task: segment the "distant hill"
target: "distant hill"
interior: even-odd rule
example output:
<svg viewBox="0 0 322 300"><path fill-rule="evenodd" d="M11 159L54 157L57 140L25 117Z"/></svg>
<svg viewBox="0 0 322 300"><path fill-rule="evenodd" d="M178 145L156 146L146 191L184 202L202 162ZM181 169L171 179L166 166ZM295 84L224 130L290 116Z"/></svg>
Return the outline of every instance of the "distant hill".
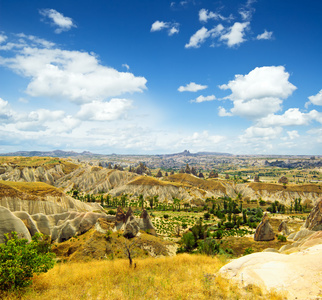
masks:
<svg viewBox="0 0 322 300"><path fill-rule="evenodd" d="M190 151L188 150L184 150L183 152L171 154L159 155L164 157L179 156L190 156L194 157L201 156L209 155L218 156L231 156L233 155L229 153L213 152L204 152L190 153Z"/></svg>
<svg viewBox="0 0 322 300"><path fill-rule="evenodd" d="M20 156L31 157L35 156L42 157L66 157L85 156L94 156L99 154L94 154L88 151L83 151L82 153L78 153L73 151L71 151L53 150L55 151L19 151L10 153L0 154L0 156Z"/></svg>

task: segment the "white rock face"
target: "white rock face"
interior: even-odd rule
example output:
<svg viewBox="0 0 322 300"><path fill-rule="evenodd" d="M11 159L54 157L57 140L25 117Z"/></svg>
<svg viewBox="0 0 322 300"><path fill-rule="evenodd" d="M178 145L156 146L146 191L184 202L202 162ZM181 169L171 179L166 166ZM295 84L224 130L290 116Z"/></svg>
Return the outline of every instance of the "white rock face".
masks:
<svg viewBox="0 0 322 300"><path fill-rule="evenodd" d="M287 294L288 299L318 299L317 297L321 296L322 282L321 283L322 273L322 245L320 244L289 255L269 252L263 252L251 254L234 260L221 268L219 272L224 276L235 280L244 285L255 284L267 289L276 289Z"/></svg>
<svg viewBox="0 0 322 300"><path fill-rule="evenodd" d="M4 234L14 231L16 232L24 238L25 238L29 241L31 240L31 236L28 230L22 220L10 212L7 208L1 207L0 208L0 221L1 219L0 226L0 243L4 243L5 239Z"/></svg>
<svg viewBox="0 0 322 300"><path fill-rule="evenodd" d="M81 212L92 211L101 211L102 207L97 203L86 203L75 199L69 196L56 197L50 196L46 196L42 201L36 200L24 200L20 198L12 197L4 197L0 198L0 206L7 207L11 212L18 211L25 211L31 214L42 213L46 215L61 213L69 211L77 211Z"/></svg>

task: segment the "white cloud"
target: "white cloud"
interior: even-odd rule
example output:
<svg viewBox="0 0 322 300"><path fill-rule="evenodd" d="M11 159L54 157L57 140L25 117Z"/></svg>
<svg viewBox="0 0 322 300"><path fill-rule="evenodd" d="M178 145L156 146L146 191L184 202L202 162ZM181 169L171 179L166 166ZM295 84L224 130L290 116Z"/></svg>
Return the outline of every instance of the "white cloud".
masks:
<svg viewBox="0 0 322 300"><path fill-rule="evenodd" d="M179 29L177 27L173 27L169 30L169 34L170 36L174 34L179 33Z"/></svg>
<svg viewBox="0 0 322 300"><path fill-rule="evenodd" d="M257 1L255 0L248 0L245 5L242 6L238 11L244 21L248 21L251 20L252 16L255 11L255 10L252 6L253 3Z"/></svg>
<svg viewBox="0 0 322 300"><path fill-rule="evenodd" d="M203 102L216 100L216 99L215 95L211 95L207 96L200 95L200 96L193 100L190 100L191 103L201 103Z"/></svg>
<svg viewBox="0 0 322 300"><path fill-rule="evenodd" d="M263 67L257 67L246 75L235 75L235 79L226 84L219 86L220 89L230 89L233 93L227 97L233 100L247 100L271 97L275 97L284 99L291 95L296 88L295 86L288 81L290 74L286 72L284 66L265 66Z"/></svg>
<svg viewBox="0 0 322 300"><path fill-rule="evenodd" d="M125 67L128 71L130 68L128 64L127 64L122 64L122 67Z"/></svg>
<svg viewBox="0 0 322 300"><path fill-rule="evenodd" d="M191 82L185 86L180 86L178 89L179 92L189 91L190 92L196 92L200 90L202 90L208 88L208 86L207 85L203 85L197 84L195 82Z"/></svg>
<svg viewBox="0 0 322 300"><path fill-rule="evenodd" d="M52 21L52 25L58 27L55 31L55 33L61 33L61 32L70 30L73 27L77 27L74 23L72 19L68 17L65 17L64 15L53 9L42 9L38 12L43 16L48 18Z"/></svg>
<svg viewBox="0 0 322 300"><path fill-rule="evenodd" d="M283 130L281 127L262 127L252 126L248 128L245 131L244 135L241 136L242 139L261 139L268 140L275 139L279 137Z"/></svg>
<svg viewBox="0 0 322 300"><path fill-rule="evenodd" d="M8 122L12 121L13 117L14 117L14 113L9 106L9 105L8 101L6 101L0 98L0 122L4 123L8 123Z"/></svg>
<svg viewBox="0 0 322 300"><path fill-rule="evenodd" d="M152 25L150 30L151 32L160 31L164 29L168 29L168 35L170 36L174 34L179 33L179 23L171 22L165 22L156 20Z"/></svg>
<svg viewBox="0 0 322 300"><path fill-rule="evenodd" d="M124 115L128 110L132 108L132 100L114 98L107 102L101 102L95 101L91 103L87 103L82 105L80 110L76 116L82 120L101 121L112 121L118 119Z"/></svg>
<svg viewBox="0 0 322 300"><path fill-rule="evenodd" d="M230 47L241 44L242 42L246 41L244 38L245 33L244 31L246 30L250 23L248 22L241 23L239 22L235 22L233 26L230 27L227 33L220 36L219 40L224 41L226 41L227 45Z"/></svg>
<svg viewBox="0 0 322 300"><path fill-rule="evenodd" d="M227 112L227 110L225 108L221 107L219 107L218 110L218 115L221 117L232 116L234 115L230 112Z"/></svg>
<svg viewBox="0 0 322 300"><path fill-rule="evenodd" d="M235 79L226 84L219 86L220 89L229 89L233 92L225 98L233 101L234 107L230 110L233 114L248 118L258 119L281 110L282 99L286 98L292 94L296 87L289 82L289 73L286 72L284 66L272 66L268 67L258 67L245 75L235 75Z"/></svg>
<svg viewBox="0 0 322 300"><path fill-rule="evenodd" d="M185 45L185 48L199 48L201 43L203 43L210 35L209 31L204 27L203 27L200 29L194 34L190 37L190 39L189 43Z"/></svg>
<svg viewBox="0 0 322 300"><path fill-rule="evenodd" d="M223 31L224 27L220 24L213 28L214 29L208 30L207 28L203 27L190 37L189 43L185 45L185 48L199 48L200 46L205 40L211 36L213 38L219 35Z"/></svg>
<svg viewBox="0 0 322 300"><path fill-rule="evenodd" d="M297 133L299 132L295 130L291 131L287 131L287 133L289 137L290 140L293 140L298 138L301 136Z"/></svg>
<svg viewBox="0 0 322 300"><path fill-rule="evenodd" d="M202 22L207 22L209 18L210 19L213 19L218 21L219 20L225 21L229 21L233 19L232 15L228 16L230 17L225 17L218 13L215 13L211 11L209 12L205 9L201 9L199 12L199 21Z"/></svg>
<svg viewBox="0 0 322 300"><path fill-rule="evenodd" d="M94 100L101 101L109 97L114 97L126 93L141 92L145 89L147 80L143 77L137 77L128 72L120 72L112 68L101 65L95 55L85 52L61 50L62 49L43 49L35 47L25 47L19 50L15 57L7 58L0 58L0 64L4 65L21 75L31 79L26 91L30 95L36 97L50 97L63 99L67 99L76 103L83 103L90 102Z"/></svg>
<svg viewBox="0 0 322 300"><path fill-rule="evenodd" d="M156 21L152 24L151 29L150 31L152 32L159 31L165 28L168 28L168 24L166 22L160 21L156 20L158 21Z"/></svg>
<svg viewBox="0 0 322 300"><path fill-rule="evenodd" d="M175 145L176 148L185 147L190 146L188 147L193 147L197 146L199 150L200 149L213 146L227 139L223 136L219 135L210 135L208 131L204 131L200 133L196 132L189 136L185 137L179 141Z"/></svg>
<svg viewBox="0 0 322 300"><path fill-rule="evenodd" d="M322 120L322 114L315 110L313 110L308 113L303 113L297 108L290 108L282 115L277 115L271 114L259 120L258 124L262 126L297 126L308 125L311 121L315 120L319 122Z"/></svg>
<svg viewBox="0 0 322 300"><path fill-rule="evenodd" d="M313 95L307 98L310 100L310 101L306 103L306 108L307 106L307 105L311 103L315 105L321 106L322 104L322 89L321 89L318 94L314 95Z"/></svg>
<svg viewBox="0 0 322 300"><path fill-rule="evenodd" d="M6 35L0 33L0 44L6 41L7 37Z"/></svg>
<svg viewBox="0 0 322 300"><path fill-rule="evenodd" d="M273 34L272 30L271 32L269 32L266 30L261 34L257 35L257 40L263 40L261 39L268 40L272 39Z"/></svg>

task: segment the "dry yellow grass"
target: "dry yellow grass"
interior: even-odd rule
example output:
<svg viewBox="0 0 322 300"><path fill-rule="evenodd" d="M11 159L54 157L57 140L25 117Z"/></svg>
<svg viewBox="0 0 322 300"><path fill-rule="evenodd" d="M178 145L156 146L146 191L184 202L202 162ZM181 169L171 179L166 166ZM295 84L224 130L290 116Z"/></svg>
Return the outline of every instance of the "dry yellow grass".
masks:
<svg viewBox="0 0 322 300"><path fill-rule="evenodd" d="M129 268L128 260L98 261L83 263L77 263L59 264L47 273L35 276L32 287L21 299L97 299L121 300L130 299L136 300L145 299L199 299L284 299L273 292L264 295L260 289L254 286L243 288L239 287L234 283L215 274L224 263L218 259L205 256L183 254L175 257L160 258L156 259L151 258L139 260L135 260L136 268ZM6 295L6 299L18 299L15 295Z"/></svg>
<svg viewBox="0 0 322 300"><path fill-rule="evenodd" d="M194 187L198 187L199 189L208 190L219 190L223 192L224 193L226 193L226 189L224 185L218 180L209 179L207 180L201 179L191 175L189 174L181 173L179 174L175 174L168 177L167 179L172 182L182 183L182 184Z"/></svg>
<svg viewBox="0 0 322 300"><path fill-rule="evenodd" d="M264 183L261 182L257 183L253 182L248 184L248 186L252 188L255 191L265 190L269 192L281 191L290 192L297 192L301 193L306 192L310 192L320 194L322 194L322 189L321 185L313 184L304 184L302 185L288 184L284 186L282 184L278 184Z"/></svg>
<svg viewBox="0 0 322 300"><path fill-rule="evenodd" d="M41 198L47 196L55 196L60 197L64 195L62 191L48 184L41 182L23 182L1 181L0 179L0 197L6 196L11 197L21 197L21 199L31 199L29 200Z"/></svg>
<svg viewBox="0 0 322 300"><path fill-rule="evenodd" d="M168 182L162 181L158 179L148 176L140 176L136 178L127 184L132 185L140 185L157 186L166 186L173 185L171 186L176 186L178 185Z"/></svg>
<svg viewBox="0 0 322 300"><path fill-rule="evenodd" d="M61 165L62 169L65 174L68 174L72 172L78 168L79 166L64 159L59 158L45 157L25 157L17 156L13 157L9 156L10 157L0 157L0 165L3 164L8 164L14 167L21 169L26 168L24 167L31 168L43 167L47 170L53 168L57 165Z"/></svg>

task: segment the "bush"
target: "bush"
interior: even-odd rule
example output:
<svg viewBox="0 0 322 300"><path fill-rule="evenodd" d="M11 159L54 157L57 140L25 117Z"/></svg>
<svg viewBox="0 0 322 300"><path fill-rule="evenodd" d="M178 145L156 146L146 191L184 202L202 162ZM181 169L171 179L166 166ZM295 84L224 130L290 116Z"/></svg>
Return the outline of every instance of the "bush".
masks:
<svg viewBox="0 0 322 300"><path fill-rule="evenodd" d="M210 213L206 212L208 213L204 213L204 219L208 220L210 217L211 216Z"/></svg>
<svg viewBox="0 0 322 300"><path fill-rule="evenodd" d="M108 213L110 215L116 215L116 211L114 210L109 210Z"/></svg>
<svg viewBox="0 0 322 300"><path fill-rule="evenodd" d="M287 239L286 238L284 235L278 235L277 239L282 242L286 242Z"/></svg>
<svg viewBox="0 0 322 300"><path fill-rule="evenodd" d="M4 244L0 244L0 290L5 291L10 291L28 287L32 282L33 273L39 274L47 271L54 266L54 253L49 252L51 249L49 241L42 234L36 233L32 238L32 240L29 244L27 239L19 239L17 232L13 232L10 234L5 234L6 241Z"/></svg>
<svg viewBox="0 0 322 300"><path fill-rule="evenodd" d="M254 253L254 249L250 247L246 248L243 254L244 256L250 254Z"/></svg>
<svg viewBox="0 0 322 300"><path fill-rule="evenodd" d="M169 215L168 214L164 214L163 218L164 217L166 219L170 218L169 217Z"/></svg>

